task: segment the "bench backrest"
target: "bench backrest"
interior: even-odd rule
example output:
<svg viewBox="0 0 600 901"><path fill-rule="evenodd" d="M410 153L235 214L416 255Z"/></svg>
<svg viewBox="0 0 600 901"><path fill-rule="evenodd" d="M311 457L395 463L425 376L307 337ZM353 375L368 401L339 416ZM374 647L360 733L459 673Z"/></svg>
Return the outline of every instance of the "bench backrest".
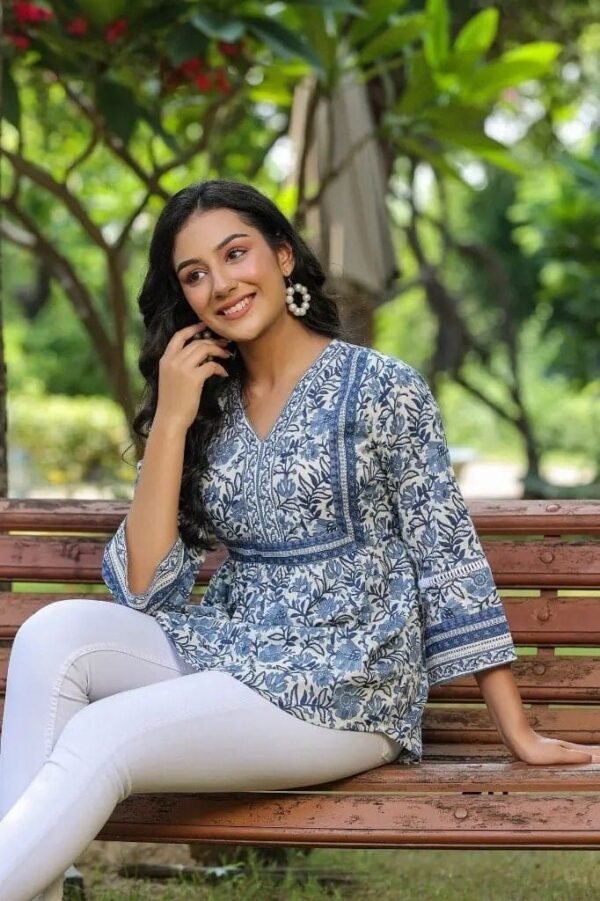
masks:
<svg viewBox="0 0 600 901"><path fill-rule="evenodd" d="M468 504L502 597L520 657L513 668L525 705L531 705L530 720L543 733L583 742L595 742L600 732L600 501L475 501ZM60 598L88 596L110 598L100 574L103 546L127 512L128 503L109 501L0 499L0 712L11 643L20 624L38 608ZM476 680L470 675L432 689L424 718L424 735L426 756L504 756L498 736L483 704ZM197 582L204 587L227 553L223 547L209 555Z"/></svg>

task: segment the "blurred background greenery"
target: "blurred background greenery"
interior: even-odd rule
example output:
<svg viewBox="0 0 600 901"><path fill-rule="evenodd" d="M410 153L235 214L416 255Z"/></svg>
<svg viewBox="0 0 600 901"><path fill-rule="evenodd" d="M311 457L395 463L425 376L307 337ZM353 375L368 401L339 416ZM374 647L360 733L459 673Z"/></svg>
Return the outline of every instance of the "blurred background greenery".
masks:
<svg viewBox="0 0 600 901"><path fill-rule="evenodd" d="M600 2L447 0L304 0L264 3L248 0L61 0L31 3L13 1L4 8L3 120L0 161L2 189L3 320L9 459L8 494L38 496L47 491L66 496L87 485L111 497L129 495L137 452L128 429L142 386L136 363L142 326L136 305L152 223L168 195L196 179L225 177L251 181L270 195L312 240L345 298L344 316L351 338L407 360L426 375L439 400L451 446L485 460L517 463L522 473L522 497L600 496L600 318L598 314L600 155L597 139L600 26ZM392 254L367 281L346 268L332 248L334 230L349 246L362 240L375 258L381 233ZM553 482L551 464L567 463L576 471L571 486ZM336 222L340 188L348 200L348 184L357 186Z"/></svg>

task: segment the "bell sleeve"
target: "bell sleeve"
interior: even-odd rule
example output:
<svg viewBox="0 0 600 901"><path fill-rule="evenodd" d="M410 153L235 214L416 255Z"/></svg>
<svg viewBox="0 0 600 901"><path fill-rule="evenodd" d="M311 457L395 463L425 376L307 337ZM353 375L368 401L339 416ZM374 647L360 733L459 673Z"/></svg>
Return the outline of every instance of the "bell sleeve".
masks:
<svg viewBox="0 0 600 901"><path fill-rule="evenodd" d="M451 465L447 442L438 405L421 373L404 363L386 388L378 406L385 468L393 496L401 538L416 572L422 618L425 662L430 685L446 682L460 676L515 661L517 657L504 610L493 576Z"/></svg>
<svg viewBox="0 0 600 901"><path fill-rule="evenodd" d="M116 532L104 547L101 570L103 579L116 602L152 615L159 611L180 611L189 601L198 574L204 562L207 552L189 548L179 535L171 548L157 566L151 582L147 589L141 593L132 592L128 583L128 561L125 528L126 518L120 524ZM138 480L142 461L137 463L136 484Z"/></svg>

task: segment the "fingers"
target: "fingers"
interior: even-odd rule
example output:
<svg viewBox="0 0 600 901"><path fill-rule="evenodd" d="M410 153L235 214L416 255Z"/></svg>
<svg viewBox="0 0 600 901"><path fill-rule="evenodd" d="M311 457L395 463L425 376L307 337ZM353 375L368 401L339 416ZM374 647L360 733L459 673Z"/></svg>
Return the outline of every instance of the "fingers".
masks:
<svg viewBox="0 0 600 901"><path fill-rule="evenodd" d="M571 749L580 750L595 754L600 754L600 746L587 744L577 743L565 740L559 740L559 744L564 747Z"/></svg>
<svg viewBox="0 0 600 901"><path fill-rule="evenodd" d="M185 347L186 343L197 336L199 340L202 332L206 329L202 322L198 322L178 330L173 334L166 347L163 356L169 356L178 352ZM226 342L228 339L220 338L202 338L201 340L213 343L218 342Z"/></svg>
<svg viewBox="0 0 600 901"><path fill-rule="evenodd" d="M562 760L567 763L589 763L593 762L593 754L577 750L572 750L567 748L563 748Z"/></svg>
<svg viewBox="0 0 600 901"><path fill-rule="evenodd" d="M215 374L221 376L225 376L229 377L229 372L220 364L215 361L210 361L203 364L201 368L202 377L204 382L211 376Z"/></svg>
<svg viewBox="0 0 600 901"><path fill-rule="evenodd" d="M190 361L195 365L200 365L205 359L209 361L218 357L227 360L232 356L231 352L210 339L202 339L200 340L192 340L178 355L180 360L185 362Z"/></svg>

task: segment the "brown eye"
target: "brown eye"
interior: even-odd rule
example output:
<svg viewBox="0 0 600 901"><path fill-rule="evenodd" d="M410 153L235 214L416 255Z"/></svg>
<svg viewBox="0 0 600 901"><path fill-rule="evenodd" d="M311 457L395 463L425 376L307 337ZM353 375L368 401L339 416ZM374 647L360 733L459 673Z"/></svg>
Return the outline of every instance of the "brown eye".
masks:
<svg viewBox="0 0 600 901"><path fill-rule="evenodd" d="M198 270L194 270L186 276L185 281L184 279L185 284L191 285L196 284L199 280L198 276L201 274Z"/></svg>

